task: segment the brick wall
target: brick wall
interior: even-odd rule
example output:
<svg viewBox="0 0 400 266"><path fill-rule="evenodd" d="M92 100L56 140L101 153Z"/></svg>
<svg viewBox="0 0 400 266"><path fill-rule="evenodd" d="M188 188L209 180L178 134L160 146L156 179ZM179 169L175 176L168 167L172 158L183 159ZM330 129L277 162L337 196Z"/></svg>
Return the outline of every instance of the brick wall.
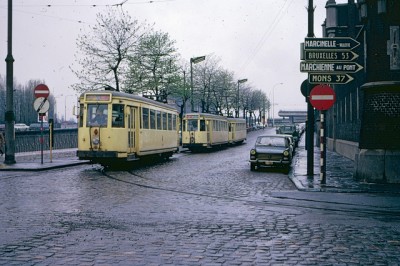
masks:
<svg viewBox="0 0 400 266"><path fill-rule="evenodd" d="M384 84L374 84L374 86L366 86L364 89L365 96L361 134L360 135L360 148L365 149L400 149L400 84L395 85L382 83Z"/></svg>

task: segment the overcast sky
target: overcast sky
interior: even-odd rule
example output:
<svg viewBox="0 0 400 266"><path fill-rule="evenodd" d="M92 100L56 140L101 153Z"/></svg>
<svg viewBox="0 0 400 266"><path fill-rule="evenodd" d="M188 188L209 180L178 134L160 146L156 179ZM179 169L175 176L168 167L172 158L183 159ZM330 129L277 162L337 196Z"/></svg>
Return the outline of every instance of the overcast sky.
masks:
<svg viewBox="0 0 400 266"><path fill-rule="evenodd" d="M248 84L254 88L263 90L275 103L275 114L280 110L306 110L306 105L299 86L308 75L299 71L300 59L300 46L307 34L307 10L308 0L147 0L128 0L121 6L135 19L153 24L155 29L169 33L182 57L189 61L191 57L213 54L221 59L220 66L235 73L235 79L248 79ZM77 81L69 68L73 63L76 50L76 40L81 31L87 31L89 25L94 25L97 13L105 11L107 5L118 4L126 0L13 0L13 39L14 75L18 83L24 84L31 79L44 80L57 100L59 115L64 115L64 106L66 102L67 120L72 116L72 106L76 104L75 96L67 95L78 95L69 86ZM7 0L2 0L0 4L0 49L3 60L7 55ZM315 11L314 22L314 31L317 38L322 36L321 25L324 21L326 0L314 0ZM6 76L6 62L0 65L0 75ZM345 3L345 0L337 0L338 3Z"/></svg>

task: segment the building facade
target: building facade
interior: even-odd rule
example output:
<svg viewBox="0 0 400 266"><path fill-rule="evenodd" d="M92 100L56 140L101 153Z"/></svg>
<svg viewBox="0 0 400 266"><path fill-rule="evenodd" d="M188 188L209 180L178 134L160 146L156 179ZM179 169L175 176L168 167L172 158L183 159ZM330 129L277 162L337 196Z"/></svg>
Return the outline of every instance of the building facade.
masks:
<svg viewBox="0 0 400 266"><path fill-rule="evenodd" d="M400 53L399 49L400 43L400 0L350 0L345 4L338 4L333 0L327 0L326 5L326 19L323 25L323 37L351 37L361 44L352 51L359 56L353 61L363 66L363 70L349 74L355 79L345 85L333 85L336 95L336 103L327 113L327 126L328 147L354 160L355 164L355 177L369 182L400 183Z"/></svg>

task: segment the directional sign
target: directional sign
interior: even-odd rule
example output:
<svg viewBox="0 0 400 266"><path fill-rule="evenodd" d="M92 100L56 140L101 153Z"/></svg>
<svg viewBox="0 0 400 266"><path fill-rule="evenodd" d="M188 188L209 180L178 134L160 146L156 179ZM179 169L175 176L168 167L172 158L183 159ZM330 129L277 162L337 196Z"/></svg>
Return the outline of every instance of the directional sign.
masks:
<svg viewBox="0 0 400 266"><path fill-rule="evenodd" d="M347 50L351 50L355 48L361 44L357 41L349 37L336 37L334 38L305 38L304 47L305 50L315 50L334 51L341 50L339 51Z"/></svg>
<svg viewBox="0 0 400 266"><path fill-rule="evenodd" d="M352 61L358 58L358 54L357 54L352 51L304 51L304 58L307 61Z"/></svg>
<svg viewBox="0 0 400 266"><path fill-rule="evenodd" d="M354 78L347 74L332 73L332 74L313 73L309 73L308 78L308 79L311 84L346 84L353 80Z"/></svg>
<svg viewBox="0 0 400 266"><path fill-rule="evenodd" d="M330 87L327 85L317 85L312 89L310 93L309 100L312 106L318 110L323 111L321 110L326 110L333 106L334 102L335 104L336 96L335 91Z"/></svg>
<svg viewBox="0 0 400 266"><path fill-rule="evenodd" d="M42 97L47 98L49 96L50 92L49 88L44 84L41 84L37 85L34 89L34 94L36 98Z"/></svg>
<svg viewBox="0 0 400 266"><path fill-rule="evenodd" d="M353 62L300 62L300 70L301 72L322 73L330 72L349 73L355 73L363 69L363 67L357 63Z"/></svg>
<svg viewBox="0 0 400 266"><path fill-rule="evenodd" d="M36 99L35 98L34 105L34 110L37 112L42 114L47 112L49 109L49 101L44 97L40 97Z"/></svg>

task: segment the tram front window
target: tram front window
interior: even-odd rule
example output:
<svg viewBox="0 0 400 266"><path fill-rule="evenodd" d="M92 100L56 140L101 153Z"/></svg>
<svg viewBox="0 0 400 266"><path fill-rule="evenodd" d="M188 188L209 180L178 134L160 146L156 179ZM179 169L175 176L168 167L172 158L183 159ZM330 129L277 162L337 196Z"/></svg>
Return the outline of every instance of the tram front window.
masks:
<svg viewBox="0 0 400 266"><path fill-rule="evenodd" d="M88 104L87 122L87 126L107 126L107 121L108 113L107 104L90 104L89 106Z"/></svg>
<svg viewBox="0 0 400 266"><path fill-rule="evenodd" d="M187 120L187 131L197 131L198 129L198 120Z"/></svg>

